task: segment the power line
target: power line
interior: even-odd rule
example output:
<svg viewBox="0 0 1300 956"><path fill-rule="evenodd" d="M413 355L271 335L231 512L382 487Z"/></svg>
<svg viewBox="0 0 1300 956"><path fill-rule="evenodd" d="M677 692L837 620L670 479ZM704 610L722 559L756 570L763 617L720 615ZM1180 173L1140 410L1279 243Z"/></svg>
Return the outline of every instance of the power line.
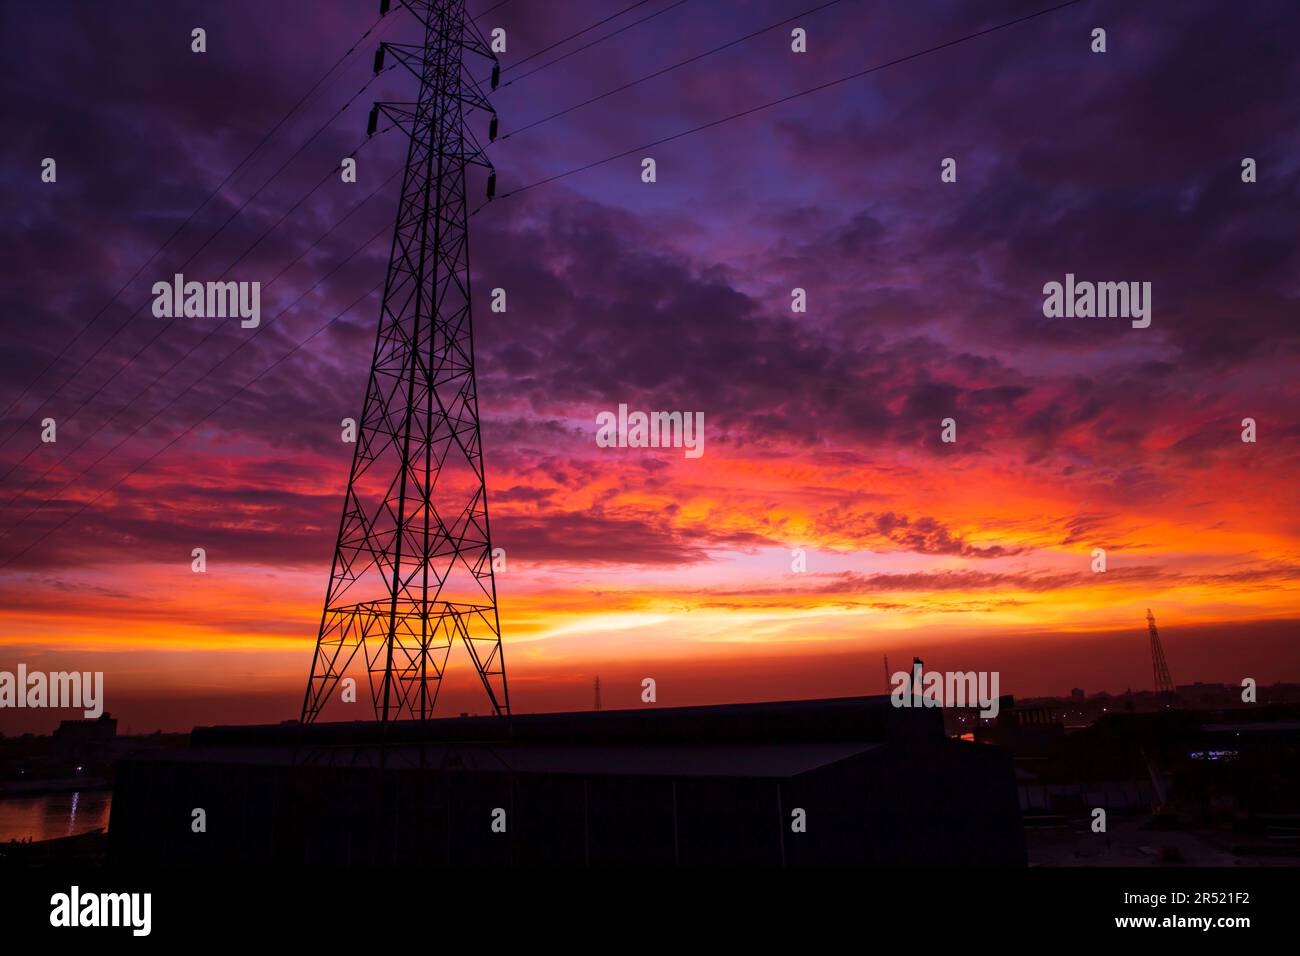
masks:
<svg viewBox="0 0 1300 956"><path fill-rule="evenodd" d="M646 4L652 0L635 0L637 1L604 18L513 63L502 68L503 73L517 68L523 64L592 30L616 19L626 13Z"/></svg>
<svg viewBox="0 0 1300 956"><path fill-rule="evenodd" d="M316 330L205 415L120 478L116 482L82 505L78 510L14 555L0 562L0 569L6 567L59 530L109 492L131 477L201 425L276 367L382 287L382 280ZM387 227L370 240L387 231Z"/></svg>
<svg viewBox="0 0 1300 956"><path fill-rule="evenodd" d="M689 0L675 0L677 1L638 20L617 29L605 35L546 62L522 75L514 78L501 85L501 89L507 87L570 57L584 51L626 31L647 22L684 4ZM579 35L586 29L559 42L563 43ZM625 8L621 13L633 8Z"/></svg>
<svg viewBox="0 0 1300 956"><path fill-rule="evenodd" d="M754 31L743 36L661 69L534 121L518 129L501 136L499 140L504 140L603 99L665 74L679 68L710 56L777 28L835 5L842 0L831 0L825 3Z"/></svg>
<svg viewBox="0 0 1300 956"><path fill-rule="evenodd" d="M374 80L378 75L373 75L361 88L320 127L254 192L189 256L181 266L182 270L195 260L211 242L225 230L228 225L318 137L329 127ZM109 346L143 308L143 302L107 337L92 351L70 375L63 380L44 401L49 402L59 395L68 383L76 379L87 366ZM82 401L73 415L77 413L138 356L138 352L125 365L120 368L87 399ZM144 347L157 340L177 320L174 316ZM0 447L9 442L21 429L23 423L19 422L11 432L0 443Z"/></svg>
<svg viewBox="0 0 1300 956"><path fill-rule="evenodd" d="M214 326L206 335L118 409L58 462L53 463L39 476L35 478L23 489L12 496L0 507L0 511L6 510L16 501L25 495L56 468L73 457L120 414L132 406L161 381L218 333L220 326ZM401 171L400 166L369 194L351 207L346 214L332 225L294 259L283 267L267 284L268 289L362 207L383 190ZM50 502L84 475L84 470L39 505L36 510ZM7 536L22 520L0 531L0 537ZM217 366L215 365L191 384L191 388L203 380ZM375 135L381 135L394 127L390 126Z"/></svg>
<svg viewBox="0 0 1300 956"><path fill-rule="evenodd" d="M501 1L477 14L471 16L471 20L477 20L503 6L507 3L511 2L511 0L499 0Z"/></svg>
<svg viewBox="0 0 1300 956"><path fill-rule="evenodd" d="M499 198L504 199L533 188L600 166L643 150L655 147L791 101L879 71L1019 24L1078 4L1083 0L1068 0L1062 3L886 62L750 108L615 154L536 181L502 194ZM479 206L475 213L485 207L486 203Z"/></svg>
<svg viewBox="0 0 1300 956"><path fill-rule="evenodd" d="M338 173L338 165L331 165L330 167L316 184L311 190L299 197L298 201L293 204L283 212L279 219L275 221L258 237L242 252L221 272L222 276L225 276L240 263L250 255L252 251L263 243L267 237L278 229L289 216L305 202L313 196L320 187L325 185L331 177ZM97 388L89 395L85 398L83 398L81 404L74 408L73 412L63 420L65 425L71 421L75 420L85 407L91 403L96 398L98 398L100 393L111 384L117 377L134 363L149 347L166 333L166 330L170 329L182 316L173 316L171 321L158 330L154 335L145 342L139 348L135 350L134 354L127 358L125 363L123 363L112 374L102 382L100 382L99 388ZM315 243L301 254L299 258L294 260L277 274L277 276L268 282L268 286L274 284L279 277L294 265L306 254L314 248L330 234L343 220L339 220L317 239ZM32 480L30 484L24 489L16 494L16 497L21 497L33 486L41 479L56 467L63 462L82 448L90 438L87 437L85 441L73 449L72 453L59 460L60 461L52 465L37 479ZM8 470L4 471L4 475L0 475L0 481L4 481L10 475L20 467L21 467L24 462L31 457L43 446L39 444L34 445L25 455L9 466ZM354 157L367 146L371 139L376 138L394 127L390 126L386 129L381 131L374 137L368 137L362 140L360 144L352 152L348 153L348 157ZM114 418L127 407L134 405L135 399L140 397L140 393L136 393L135 397L130 399L130 401L113 413L105 423L101 424L99 428L96 428L91 437L99 433L100 429L106 424ZM382 187L387 185L393 178L390 173L390 177L384 180L380 187L364 199L354 207L342 218L345 220L358 208L360 208L361 204L367 202L374 193L378 193L378 189L382 189ZM192 350L172 364L172 368L187 358L193 350ZM141 310L144 306L142 304L130 315L133 317ZM150 390L157 380L155 377L155 382L151 382L143 391L147 393L149 388ZM3 507L8 507L9 503L12 503L14 498L10 498L8 503L7 501L4 506L0 506L0 510L3 510ZM211 337L217 329L213 329L208 333L208 337ZM205 338L198 344L203 346L203 342L207 342L207 338ZM186 265L182 265L182 270ZM125 328L125 324L123 324L123 328ZM163 375L167 375L165 371Z"/></svg>
<svg viewBox="0 0 1300 956"><path fill-rule="evenodd" d="M57 525L45 532L21 550L0 563L0 568L6 567L59 530L85 510L206 421L340 318L384 285L381 281L259 373L197 421L192 424L147 458L83 505ZM359 253L389 231L390 227L386 225L376 232L272 319L268 325L286 314L323 282L345 265ZM84 470L78 477L83 476L123 444L140 432L177 401L189 393L198 382L206 378L206 373L176 396ZM209 369L209 373L241 350L256 337L256 333L242 341L238 347ZM29 511L13 528L17 528L40 509ZM268 326L260 326L258 332Z"/></svg>
<svg viewBox="0 0 1300 956"><path fill-rule="evenodd" d="M303 149L305 149L307 145L308 145L322 132L325 127L322 127L322 129L317 131L308 141L308 142L303 144L303 146L290 157L276 172L276 173L272 175L271 179L268 179L265 183L264 182L262 187L245 201L240 207L240 208L235 211L230 218L226 220L226 222L222 224L222 226L218 231L217 233L210 237L209 238L200 249L195 252L185 264L186 265L196 257L202 250L204 248L210 243L213 238L215 238L215 235L220 234L221 231L224 230L225 226L229 224L230 221L233 221L233 218L239 214L248 204L254 198L260 193L262 188L263 188L279 175L279 173L283 171L294 158L301 153ZM257 334L261 332L262 330L260 327L257 332L252 336L251 336L243 341L239 346L220 361L210 368L209 367L208 372L205 372L204 375L200 376L200 378L193 383L191 384L190 388L186 390L186 392L182 393L182 395L187 394L188 394L188 391L194 387L194 385L197 385L199 381L201 381L205 378L206 378L208 373L209 373L222 364L241 349L249 343L252 339L253 338L255 338ZM120 447L122 443L128 439L133 435L138 433L142 428L150 422L154 420L157 416L159 414L172 404L174 404L174 401L178 399L181 396L177 396L177 399L174 399L165 406L157 412L156 411L152 417L145 423L138 428L130 435L129 435L120 442L119 441L118 445L114 446L114 449L110 449L109 452L106 452L105 455L101 455L99 459L98 459L89 467L93 467L92 468L105 458L107 454L110 453L118 447ZM272 231L282 222L284 221L284 220L291 211L292 213L292 209L291 209L285 213L277 222L276 224L271 227L272 228L263 233L263 235L259 238L257 242L256 242L245 251L244 255L246 255L250 252L251 252L253 248L255 248L258 242L259 242L267 236ZM373 83L374 77L373 77L360 89L362 90L358 90L357 94L354 94L354 96L338 110L335 116L331 117L330 122L340 114L347 109L347 108L356 97L358 95L367 87L369 86L372 81ZM317 283L313 284L313 286L305 292L304 291L303 295L290 306L287 308L291 308L299 302L309 293L319 285L321 281L325 281L323 279L328 277L328 274L327 276L322 278L322 279L317 281ZM120 374L130 363L130 361L128 361L125 365L121 366L108 381L110 382ZM360 251L360 247L357 251L356 249L353 254L348 257L348 259L345 259L344 262L339 264L335 269L336 270L332 270L330 274L331 274L339 268L341 268L343 264L350 260L356 253ZM376 233L370 240L367 240L367 243L362 246L367 245L375 239L379 237L386 229L388 227L384 227L381 231ZM164 376L174 368L175 368L178 363L173 363L173 364L167 371L163 373ZM508 2L508 0L502 0L502 3L500 3L496 5L492 8L490 9L495 9L501 6L506 2ZM305 195L303 198L299 200L299 202L295 204L293 208L297 208L297 206L301 204L301 202L307 198ZM319 187L325 180L323 179L321 183L318 183L316 187L315 186L311 192L315 192L315 190L319 188ZM336 167L331 169L327 176L328 178L328 175L333 175L336 171ZM132 360L140 354L144 350L142 349L135 354L135 356L132 356ZM150 340L150 343L146 343L145 347L153 341L155 341L158 337L156 334L153 339ZM362 147L358 147L358 149L353 151L350 155L355 156L357 151ZM100 390L108 384L108 382L104 382L100 387ZM279 315L283 315L288 309L284 310L282 310L277 317L278 319ZM152 384L156 384L156 382L160 380L161 376L160 378L156 378L154 383L153 383L148 387L151 388ZM119 331L128 323L123 323L123 326L120 326L118 330ZM210 337L212 333L210 331L209 336L205 337L204 341L205 341ZM128 407L131 403L132 402L128 402L126 406L123 406L123 408ZM83 401L82 405L83 406L79 406L78 412L85 404ZM236 265L238 261L242 260L243 256L241 254L240 260L236 260ZM84 361L81 367L82 368L84 368L86 364ZM362 146L364 146L366 142L370 141L367 139L366 141L362 143ZM145 393L141 392L143 393L138 393L136 397L140 397L140 395ZM193 350L195 349L191 349L189 353L186 354L192 354ZM368 30L366 35L368 35L371 31L369 30ZM391 181L392 176L390 176L388 181ZM280 274L282 275L285 270L282 270ZM290 266L286 267L286 269L292 266L291 262ZM303 344L305 343L299 343L299 347ZM143 268L142 266L140 271L143 271L144 266ZM115 412L113 417L116 417L117 412L116 414ZM147 393L148 389L148 388L144 389ZM83 471L82 473L83 475L87 472ZM231 400L232 399L236 396L231 396ZM69 378L69 380L65 380L65 383L70 380ZM74 377L78 373L74 373ZM24 549L24 553L28 549ZM365 35L364 34L362 38L363 40ZM347 52L352 52L352 49ZM273 278L272 282L276 281ZM371 292L375 291L372 288ZM98 349L95 354L98 354ZM95 357L92 354L91 358ZM146 263L146 267L148 265L147 261ZM279 277L279 275L277 275L277 280ZM79 367L78 372L81 371ZM20 524L23 522L21 521L18 523ZM120 412L122 409L117 410ZM485 13L490 11L484 11ZM355 48L355 44L353 48L354 50ZM327 127L328 125L328 121L326 125ZM299 256L299 259L301 259L301 256ZM140 309L135 310L138 312L139 310ZM98 393L98 389L96 393L97 395ZM30 513L29 515L26 517L30 517ZM4 562L7 564L10 562ZM372 30L373 30L373 25L371 29ZM346 53L344 58L345 58L347 54ZM341 61L343 58L341 58L340 63ZM233 269L233 265L232 263L232 267ZM138 276L139 272L137 272ZM130 319L128 319L129 323ZM102 346L101 344L101 348L102 350ZM183 361L183 357L181 361ZM103 425L101 425L102 429ZM85 444L83 441L83 445ZM66 460L66 458L62 460ZM25 518L22 520L26 520ZM310 195L311 193L307 194ZM152 258L151 260L148 261L152 261ZM107 421L106 423L103 424L107 424ZM184 266L181 267L184 268ZM262 327L265 328L265 326ZM368 196L367 199L369 198ZM297 261L299 260L294 260ZM274 321L273 319L272 322ZM318 332L320 331L319 329ZM282 359L284 358L283 356ZM69 457L71 456L66 456ZM48 470L47 473L48 475ZM115 484L114 487L116 486Z"/></svg>
<svg viewBox="0 0 1300 956"><path fill-rule="evenodd" d="M23 389L0 415L0 419L7 417L27 395L31 389L68 351L111 306L116 300L185 228L192 222L194 218L230 181L293 115L297 112L322 84L356 49L371 33L381 21L381 16L318 78L308 90L261 139L253 148L225 177L118 290L92 318L89 322L78 331ZM21 428L21 424L0 443L4 444Z"/></svg>
<svg viewBox="0 0 1300 956"><path fill-rule="evenodd" d="M204 241L179 267L183 272L224 229L319 136L331 125L380 74L375 74L292 154L282 165L234 210L221 226ZM137 359L145 350L169 330L182 317L175 315L88 396L83 400L65 421L70 421ZM106 338L46 400L50 401L71 381L75 379L131 322L143 309L146 303L142 302L111 335ZM267 230L227 269L232 268L259 245L285 219L286 213L277 223ZM314 187L291 207L290 212L321 187L330 176L338 172L335 164ZM20 423L0 445L4 444L22 428ZM348 155L354 157L366 144L368 138ZM382 72L394 69L393 65ZM19 463L31 455L31 451Z"/></svg>

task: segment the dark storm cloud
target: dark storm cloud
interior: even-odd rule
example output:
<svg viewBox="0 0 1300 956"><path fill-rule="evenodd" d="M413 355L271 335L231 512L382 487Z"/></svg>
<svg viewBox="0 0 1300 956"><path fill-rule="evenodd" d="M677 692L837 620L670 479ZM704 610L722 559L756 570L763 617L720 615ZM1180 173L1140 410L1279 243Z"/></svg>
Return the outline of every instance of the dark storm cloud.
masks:
<svg viewBox="0 0 1300 956"><path fill-rule="evenodd" d="M700 543L684 538L675 531L669 521L558 512L531 517L508 515L494 521L495 542L504 548L511 559L527 562L584 565L598 564L671 565L701 562L707 559L709 553Z"/></svg>
<svg viewBox="0 0 1300 956"><path fill-rule="evenodd" d="M973 544L938 520L929 516L911 516L892 511L856 514L837 508L818 515L815 520L816 531L833 539L850 538L873 550L884 551L898 550L934 555L950 555L971 558L997 558L1017 554L1022 550L995 545L982 547Z"/></svg>
<svg viewBox="0 0 1300 956"><path fill-rule="evenodd" d="M1127 464L1155 418L1175 424L1166 461L1196 468L1247 404L1282 438L1296 429L1273 363L1295 358L1298 70L1286 40L1290 3L1257 3L1249 19L1208 0L1159 11L1116 2L1087 4L656 149L664 177L651 189L635 180L635 157L489 205L473 222L481 408L493 472L510 474L502 505L543 508L554 496L524 481L576 488L601 476L582 427L619 402L705 411L712 446L814 456L912 450L923 455L1012 455L1033 466L1069 451L1067 468L1160 487L1161 474ZM0 236L6 281L0 399L6 406L375 17L365 3L233 4L5 6L0 51L13 117L0 168L0 193L14 225ZM195 457L229 461L233 487L248 491L315 476L315 489L341 488L350 451L338 442L339 421L359 413L378 309L371 298L240 395L234 393L382 277L386 237L274 322L270 320L393 216L393 184L266 292L262 333L249 345L238 327L224 328L184 360L210 328L179 321L164 334L147 310L149 282L171 274L248 199L248 204L186 271L219 276L358 142L371 97L409 98L409 88L387 74L273 180L279 165L366 81L375 39L211 202L0 426L28 430L3 447L4 470L36 445L30 428L47 412L65 421L82 400L96 396L67 428L59 459L102 423L105 430L61 467L41 448L5 482L4 496L33 485L24 502L59 496L29 527L47 531L156 448L228 401L195 438ZM808 23L821 53L789 73L771 66L786 42L780 31L498 144L494 156L509 187L1032 10L1035 3L892 5L887 23L846 2ZM634 44L615 41L499 92L505 130L739 33L737 19L764 25L803 7L771 1L657 17ZM626 516L525 514L502 514L525 550L648 563L695 560L720 541ZM47 559L72 562L131 540L165 552L202 526L208 483L167 473L174 514L149 518L129 494L107 495ZM269 281L400 163L401 143L393 134L366 147L356 188L330 180L255 247L237 276ZM245 544L252 560L316 561L328 547L338 499L289 490L266 525L229 524L219 545ZM1041 285L1070 271L1090 278L1149 279L1155 286L1153 327L1042 318ZM609 10L598 3L574 4L561 19L549 5L516 3L491 20L511 28L510 64ZM995 557L927 518L892 514L872 526L894 548ZM157 418L64 494L62 484L157 412ZM620 476L620 488L657 487L663 466L647 463ZM119 325L124 330L57 398L49 395ZM1090 55L1086 35L1096 22L1112 22L1111 53ZM40 157L60 157L58 188L36 183ZM961 447L938 446L938 420L959 418ZM1241 184L1237 165L1244 154L1260 159L1260 183ZM959 183L938 183L939 158L959 157ZM189 53L191 26L208 28L210 54ZM509 311L489 313L485 292L507 288ZM809 289L810 312L791 314L789 289ZM1263 388L1241 397L1256 372Z"/></svg>

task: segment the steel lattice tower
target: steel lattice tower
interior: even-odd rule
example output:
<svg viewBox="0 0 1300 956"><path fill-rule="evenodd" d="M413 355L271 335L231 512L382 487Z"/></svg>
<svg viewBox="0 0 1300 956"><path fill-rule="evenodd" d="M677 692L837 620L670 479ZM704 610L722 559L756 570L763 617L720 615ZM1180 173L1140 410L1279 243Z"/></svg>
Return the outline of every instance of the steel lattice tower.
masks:
<svg viewBox="0 0 1300 956"><path fill-rule="evenodd" d="M1150 609L1147 609L1147 618L1155 683L1157 693L1176 697L1176 692L1165 658L1154 617Z"/></svg>
<svg viewBox="0 0 1300 956"><path fill-rule="evenodd" d="M381 113L408 134L409 143L374 352L312 667L302 709L302 722L314 722L351 666L364 666L377 721L431 717L453 643L463 641L496 714L510 713L496 601L476 389L470 300L466 181L471 166L492 167L466 123L467 112L493 109L466 68L464 53L485 57L497 76L496 56L465 12L463 0L402 0L424 27L424 45L381 44L374 67L380 71L386 52L419 79L419 96L415 103L377 103L369 121L372 134Z"/></svg>

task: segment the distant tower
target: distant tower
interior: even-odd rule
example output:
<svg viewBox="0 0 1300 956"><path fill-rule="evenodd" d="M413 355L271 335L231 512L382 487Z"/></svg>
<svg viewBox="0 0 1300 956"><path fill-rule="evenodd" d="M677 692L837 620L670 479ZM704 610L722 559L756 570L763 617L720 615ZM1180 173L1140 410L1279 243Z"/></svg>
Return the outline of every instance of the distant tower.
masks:
<svg viewBox="0 0 1300 956"><path fill-rule="evenodd" d="M892 678L890 673L887 653L884 657L885 681L885 693L890 695L892 688Z"/></svg>
<svg viewBox="0 0 1300 956"><path fill-rule="evenodd" d="M1147 609L1147 618L1156 691L1160 695L1176 696L1176 692L1165 658L1154 617L1150 609Z"/></svg>
<svg viewBox="0 0 1300 956"><path fill-rule="evenodd" d="M602 711L601 690L600 679L598 675L594 682L594 711Z"/></svg>

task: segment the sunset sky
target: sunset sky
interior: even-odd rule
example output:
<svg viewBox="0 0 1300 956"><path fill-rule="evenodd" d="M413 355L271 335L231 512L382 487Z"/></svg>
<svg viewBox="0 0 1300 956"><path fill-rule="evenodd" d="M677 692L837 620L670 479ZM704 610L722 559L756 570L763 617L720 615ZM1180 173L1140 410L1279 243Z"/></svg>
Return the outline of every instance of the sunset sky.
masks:
<svg viewBox="0 0 1300 956"><path fill-rule="evenodd" d="M1000 669L1004 694L1150 688L1145 611L1154 610L1175 681L1300 680L1300 512L1297 508L1300 73L1291 0L1237 6L1209 0L1157 5L1089 0L516 194L519 187L1052 6L1051 2L842 1L532 129L525 124L824 3L820 0L652 0L558 48L538 51L632 4L614 0L512 0L479 22L508 30L502 87L493 97L505 138L490 148L502 194L471 221L478 381L494 543L508 555L497 585L512 703L517 711L589 708L598 674L606 707L638 705L641 678L656 677L660 705L883 692L885 653L897 671L917 653L934 669ZM344 312L384 277L404 144L393 130L359 152L359 183L328 173L362 141L371 101L414 99L415 81L398 69L368 83L376 40L415 42L412 17L392 12L148 266L152 254L377 17L370 0L233 0L221 3L8 4L0 14L0 56L9 106L0 167L3 344L0 369L0 495L0 668L104 670L108 708L136 731L297 717L306 681L353 447L340 441L340 419L359 416L377 320L377 295ZM262 281L262 327L254 337L234 319L154 319L150 286L183 270L187 278ZM596 415L619 407L704 413L706 450L597 448ZM1152 283L1152 320L1043 317L1043 283L1079 279ZM454 658L444 696L448 713L485 707L468 662ZM45 730L70 713L0 712L0 731ZM529 75L555 57L660 10L651 20ZM790 52L791 27L807 29L808 54ZM41 158L57 159L58 183L40 183ZM208 30L208 53L189 52L194 26ZM641 157L656 158L657 183L641 183ZM957 183L939 181L944 157L957 159ZM1107 29L1107 53L1090 52L1093 28ZM508 312L487 308L495 287L507 289ZM791 312L792 288L807 289L807 313ZM207 573L191 572L192 548L207 549ZM356 93L353 102L281 170L281 166ZM58 422L58 442L39 441L44 417ZM1256 159L1258 182L1242 183L1242 158ZM941 420L956 419L957 442L940 442ZM1257 442L1241 441L1243 418L1256 420ZM43 377L35 375L96 317Z"/></svg>

